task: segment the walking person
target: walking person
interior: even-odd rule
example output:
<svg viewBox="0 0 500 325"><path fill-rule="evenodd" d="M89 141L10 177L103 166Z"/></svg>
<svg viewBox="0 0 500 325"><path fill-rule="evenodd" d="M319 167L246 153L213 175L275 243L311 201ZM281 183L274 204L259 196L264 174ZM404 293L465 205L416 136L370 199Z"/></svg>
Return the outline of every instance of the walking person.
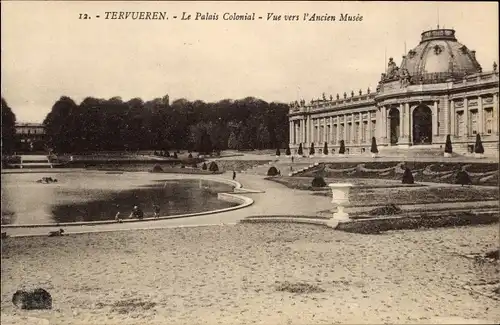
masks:
<svg viewBox="0 0 500 325"><path fill-rule="evenodd" d="M235 180L236 176L236 172L234 170L233 173L232 179Z"/></svg>
<svg viewBox="0 0 500 325"><path fill-rule="evenodd" d="M155 218L159 218L160 214L160 206L156 204L153 204L154 219Z"/></svg>
<svg viewBox="0 0 500 325"><path fill-rule="evenodd" d="M292 164L294 161L294 156L292 155L291 160Z"/></svg>

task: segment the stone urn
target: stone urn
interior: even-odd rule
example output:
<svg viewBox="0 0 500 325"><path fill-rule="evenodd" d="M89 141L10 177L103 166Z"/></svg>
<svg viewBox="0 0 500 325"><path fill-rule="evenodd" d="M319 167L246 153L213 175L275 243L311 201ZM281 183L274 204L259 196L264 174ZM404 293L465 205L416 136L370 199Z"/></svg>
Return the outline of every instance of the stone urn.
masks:
<svg viewBox="0 0 500 325"><path fill-rule="evenodd" d="M332 203L337 206L337 211L333 215L333 219L340 221L338 222L345 221L349 221L349 215L344 211L344 207L350 203L349 199L349 195L351 187L353 187L353 184L347 183L331 183L327 185L332 189Z"/></svg>

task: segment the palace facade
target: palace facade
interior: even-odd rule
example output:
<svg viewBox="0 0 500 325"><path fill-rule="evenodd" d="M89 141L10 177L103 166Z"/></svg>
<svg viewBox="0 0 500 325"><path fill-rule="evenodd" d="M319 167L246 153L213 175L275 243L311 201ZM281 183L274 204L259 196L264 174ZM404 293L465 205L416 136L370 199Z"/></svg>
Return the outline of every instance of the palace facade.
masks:
<svg viewBox="0 0 500 325"><path fill-rule="evenodd" d="M496 62L491 71L484 72L476 59L475 51L458 42L453 29L436 29L422 32L420 44L403 56L400 68L390 57L387 68L374 92L370 90L339 94L312 101L308 104L303 100L291 104L289 113L290 147L294 153L301 143L305 154L313 142L317 152L327 143L331 155L338 151L339 141L344 140L347 153L369 152L372 137L376 138L380 150L394 148L444 148L446 136L450 134L454 152L467 152L475 142L476 134L480 134L486 151L498 151L498 109L499 77Z"/></svg>

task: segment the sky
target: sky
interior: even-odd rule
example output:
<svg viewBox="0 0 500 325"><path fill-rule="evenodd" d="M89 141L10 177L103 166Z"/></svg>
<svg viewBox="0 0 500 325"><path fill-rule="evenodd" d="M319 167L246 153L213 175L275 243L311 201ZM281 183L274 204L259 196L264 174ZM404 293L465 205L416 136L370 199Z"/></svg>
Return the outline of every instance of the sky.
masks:
<svg viewBox="0 0 500 325"><path fill-rule="evenodd" d="M327 95L375 88L390 56L400 65L403 53L418 45L422 31L438 27L454 28L459 42L476 51L476 56L484 71L492 70L493 61L498 61L498 4L494 2L274 2L188 2L50 1L2 2L1 19L1 94L13 110L19 122L41 122L60 96L69 96L79 103L86 97L109 98L119 96L125 101L138 96L146 101L169 94L171 100L183 98L210 102L228 98L237 99L252 96L268 101L290 102L301 99L320 98L323 92ZM105 20L107 11L152 11L167 12L168 20ZM253 21L227 21L222 19L225 12L238 14L253 13L264 18ZM198 12L218 15L219 20L179 20L183 12L194 15ZM302 21L304 13L336 16L336 21ZM341 13L363 17L361 22L338 22ZM281 21L267 21L267 13L281 15ZM300 21L285 21L285 15L299 15ZM92 19L79 19L79 14L88 14Z"/></svg>

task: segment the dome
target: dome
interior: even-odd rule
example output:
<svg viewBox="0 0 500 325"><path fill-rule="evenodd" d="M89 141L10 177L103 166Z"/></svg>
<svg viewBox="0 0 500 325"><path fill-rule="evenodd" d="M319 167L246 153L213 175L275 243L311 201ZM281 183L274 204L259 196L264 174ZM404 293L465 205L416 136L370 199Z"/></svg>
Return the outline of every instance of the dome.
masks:
<svg viewBox="0 0 500 325"><path fill-rule="evenodd" d="M408 52L403 58L400 69L405 70L411 76L424 76L442 74L460 75L471 74L481 72L481 66L477 61L475 55L475 51L469 49L464 45L458 42L455 36L455 31L451 29L437 29L428 31L422 33L422 38L420 44L416 47Z"/></svg>

